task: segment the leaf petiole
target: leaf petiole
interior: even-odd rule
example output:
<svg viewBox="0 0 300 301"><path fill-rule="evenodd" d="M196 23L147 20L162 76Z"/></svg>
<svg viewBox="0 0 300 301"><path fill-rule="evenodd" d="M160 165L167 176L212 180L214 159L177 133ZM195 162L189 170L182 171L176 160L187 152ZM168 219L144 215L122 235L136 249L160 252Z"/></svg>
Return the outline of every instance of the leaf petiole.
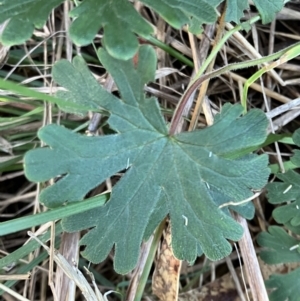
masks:
<svg viewBox="0 0 300 301"><path fill-rule="evenodd" d="M203 75L192 82L190 86L189 86L180 100L177 106L171 122L169 133L170 135L174 135L175 131L180 120L185 106L188 100L194 91L205 81L223 74L229 71L234 70L246 68L268 62L276 59L283 56L279 61L274 62L274 68L279 64L278 62L282 63L295 57L300 54L300 41L286 48L268 56L252 60L236 63L231 64L220 68L209 73ZM264 69L262 74L272 69L270 65L265 67L271 69ZM245 109L245 101L243 100L242 104L243 104ZM256 75L254 74L249 80ZM253 84L251 82L249 85Z"/></svg>

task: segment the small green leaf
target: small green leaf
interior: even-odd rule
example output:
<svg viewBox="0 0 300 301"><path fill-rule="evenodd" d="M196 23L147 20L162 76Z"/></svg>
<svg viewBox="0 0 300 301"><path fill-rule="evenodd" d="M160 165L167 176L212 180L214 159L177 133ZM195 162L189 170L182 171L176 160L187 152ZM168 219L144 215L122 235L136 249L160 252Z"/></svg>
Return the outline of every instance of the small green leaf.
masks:
<svg viewBox="0 0 300 301"><path fill-rule="evenodd" d="M230 213L229 209L235 211L239 214L245 218L250 220L254 217L255 211L252 201L247 203L243 204L243 206L235 206L231 205L227 207L223 207L224 212L229 216L231 216L231 211ZM210 191L211 197L214 202L218 207L223 204L231 201L231 199L227 196L214 189L210 188Z"/></svg>
<svg viewBox="0 0 300 301"><path fill-rule="evenodd" d="M170 136L156 100L152 98L146 98L143 91L144 83L154 78L155 66L155 52L150 46L142 46L139 50L137 67L131 60L115 60L103 49L98 52L103 65L112 75L119 89L121 100L104 90L89 73L88 69L81 58L75 58L72 64L66 61L58 63L54 68L54 79L68 90L61 96L77 105L80 100L90 104L92 108L100 107L110 114L108 122L117 134L95 137L90 137L79 135L59 126L51 125L40 130L38 135L50 147L29 151L25 157L25 171L28 178L38 183L59 175L63 176L55 184L42 191L40 200L50 207L57 206L82 199L89 191L109 177L122 170L126 172L113 188L110 200L102 207L63 220L63 228L68 231L76 231L87 228L93 228L81 239L81 244L86 245L83 255L92 262L99 262L105 259L111 249L115 246L115 269L120 273L125 273L134 268L138 258L140 245L166 216L170 216L172 231L172 246L176 257L192 262L203 252L212 260L223 258L231 252L231 246L227 239L238 240L242 234L242 228L228 215L228 208L218 209L220 201L214 200L214 193L224 196L223 201L239 202L253 195L252 189L260 189L266 184L269 173L267 156L251 154L228 158L229 154L237 153L251 146L265 142L268 121L263 112L259 110L252 110L242 117L243 108L239 105L226 104L216 117L214 125L203 130ZM252 217L254 208L246 206L231 208Z"/></svg>
<svg viewBox="0 0 300 301"><path fill-rule="evenodd" d="M300 255L297 249L300 241L288 235L285 230L280 227L276 226L272 226L268 228L268 232L264 232L260 233L257 240L258 244L266 250L261 251L260 254L261 259L268 264L274 264L296 262L300 262Z"/></svg>
<svg viewBox="0 0 300 301"><path fill-rule="evenodd" d="M191 24L191 17L193 20L193 32L197 32L201 29L196 30L196 22L200 29L203 24L211 23L215 22L218 16L217 11L217 6L224 0L142 0L142 2L152 8L157 12L172 26L178 29L187 24Z"/></svg>
<svg viewBox="0 0 300 301"><path fill-rule="evenodd" d="M277 175L278 179L284 182L276 182L270 183L266 186L267 190L267 195L270 203L275 204L290 202L289 204L279 207L273 210L273 216L278 223L284 223L291 222L291 225L296 226L300 225L300 175L292 170L290 170L285 173Z"/></svg>
<svg viewBox="0 0 300 301"><path fill-rule="evenodd" d="M132 4L127 0L86 0L81 2L78 6L69 13L75 19L70 28L70 35L73 41L79 45L86 45L91 43L98 31L102 28L104 32L102 41L110 55L116 58L126 60L132 57L138 50L138 41L136 35L148 39L153 31L150 25L134 8ZM63 0L50 0L46 1L42 0L3 0L1 4L0 19L0 23L10 19L9 22L1 37L3 45L10 46L22 43L29 38L32 34L34 27L40 28L44 25L51 10L63 2ZM191 32L195 33L200 33L202 29L202 25L215 22L218 16L217 7L223 0L143 0L144 3L153 9L166 20L169 24L178 29L187 24ZM274 19L276 13L282 9L283 5L283 0L266 1L264 0L256 0L255 3L262 17L263 22L267 23ZM226 20L238 23L243 14L243 10L247 8L247 0L229 0Z"/></svg>
<svg viewBox="0 0 300 301"><path fill-rule="evenodd" d="M143 37L148 37L152 32L152 28L137 12L129 1L125 0L113 0L109 1L105 0L87 0L71 11L71 17L78 17L72 24L70 30L70 36L77 45L86 45L90 43L101 27L104 27L104 37L103 37L107 51L115 58L127 60L132 57L137 52L138 46L138 42L134 34L138 34Z"/></svg>
<svg viewBox="0 0 300 301"><path fill-rule="evenodd" d="M248 1L246 0L231 0L227 1L226 22L230 22L232 21L238 24L239 22L240 24L240 20L244 15L244 11L248 9L249 7Z"/></svg>
<svg viewBox="0 0 300 301"><path fill-rule="evenodd" d="M276 15L284 6L284 0L270 0L272 1L264 0L253 0L254 3L258 10L260 14L262 19L262 23L265 24L269 23L274 19Z"/></svg>
<svg viewBox="0 0 300 301"><path fill-rule="evenodd" d="M9 22L1 36L1 40L4 45L9 46L20 44L24 42L31 37L34 29L34 26L38 28L42 28L46 21L52 9L53 9L65 0L50 0L46 1L42 0L1 0L0 20L0 24L10 18Z"/></svg>
<svg viewBox="0 0 300 301"><path fill-rule="evenodd" d="M299 129L295 131L292 137L294 142L295 142L296 145L300 146L300 129Z"/></svg>
<svg viewBox="0 0 300 301"><path fill-rule="evenodd" d="M284 4L284 0L273 0L269 1L263 0L253 0L254 3L261 16L263 24L265 24L271 22L275 17L276 13L277 13L283 8ZM227 3L226 19L227 23L232 21L236 23L240 23L240 19L244 16L244 11L248 9L249 5L247 0L228 0Z"/></svg>
<svg viewBox="0 0 300 301"><path fill-rule="evenodd" d="M300 150L296 149L294 150L294 154L292 158L291 157L291 161L294 165L299 166L300 166ZM292 137L293 140L296 145L300 147L300 129L299 129L295 131Z"/></svg>
<svg viewBox="0 0 300 301"><path fill-rule="evenodd" d="M285 275L275 275L277 274L271 275L271 276L266 282L266 287L269 289L276 289L270 293L270 301L280 301L284 300L293 301L297 301L299 300L300 290L299 282L300 274L300 268L297 269Z"/></svg>
<svg viewBox="0 0 300 301"><path fill-rule="evenodd" d="M285 224L289 222L290 222L292 226L299 226L300 224L300 200L298 200L290 204L279 207L275 209L274 209L272 214L275 220L279 223Z"/></svg>

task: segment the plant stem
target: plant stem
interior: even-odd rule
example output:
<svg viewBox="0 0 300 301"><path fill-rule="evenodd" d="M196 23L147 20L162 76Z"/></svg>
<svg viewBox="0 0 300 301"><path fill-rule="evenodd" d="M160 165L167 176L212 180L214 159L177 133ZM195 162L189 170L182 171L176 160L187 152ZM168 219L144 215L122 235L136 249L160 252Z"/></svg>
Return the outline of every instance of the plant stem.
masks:
<svg viewBox="0 0 300 301"><path fill-rule="evenodd" d="M204 80L209 79L209 77L206 78L201 77L206 69L220 50L225 43L230 37L232 35L236 32L260 20L260 16L255 16L255 17L246 22L242 23L226 33L217 45L215 46L210 54L196 74L183 95L180 100L177 106L172 119L169 133L172 135L174 134L179 121L181 119L184 108L189 98L196 88L197 89ZM203 79L201 82L201 78ZM207 73L210 74L212 73Z"/></svg>
<svg viewBox="0 0 300 301"><path fill-rule="evenodd" d="M200 78L195 78L189 86L180 100L177 106L171 122L169 133L170 135L174 135L177 125L182 117L182 113L187 102L189 98L192 94L205 80L213 78L232 70L243 69L241 68L246 68L271 61L276 59L287 52L291 51L295 46L297 50L300 42L268 56L253 60L243 61L245 62L234 63L220 68L214 71L201 76Z"/></svg>
<svg viewBox="0 0 300 301"><path fill-rule="evenodd" d="M155 232L154 236L147 259L146 263L144 267L136 293L134 300L135 301L140 301L142 298L144 291L145 286L149 276L150 272L154 259L157 248L157 247L166 224L166 219L164 219L160 224Z"/></svg>
<svg viewBox="0 0 300 301"><path fill-rule="evenodd" d="M151 36L147 39L151 44L152 44L160 48L172 56L176 58L180 61L186 65L190 67L194 67L194 66L193 62L179 52L177 51L173 48L166 44Z"/></svg>
<svg viewBox="0 0 300 301"><path fill-rule="evenodd" d="M260 20L260 16L256 16L251 19L238 25L226 33L224 35L220 41L212 50L212 51L199 70L195 76L191 84L199 78L204 72L210 63L215 57L221 49L223 46L232 35L238 31L243 29L247 26L251 25L256 22Z"/></svg>

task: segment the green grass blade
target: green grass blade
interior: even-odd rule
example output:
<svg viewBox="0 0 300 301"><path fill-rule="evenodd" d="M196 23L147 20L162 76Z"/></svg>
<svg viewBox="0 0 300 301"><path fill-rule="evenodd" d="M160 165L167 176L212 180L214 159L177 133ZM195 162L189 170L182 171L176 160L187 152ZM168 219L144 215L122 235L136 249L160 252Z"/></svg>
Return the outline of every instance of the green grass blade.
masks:
<svg viewBox="0 0 300 301"><path fill-rule="evenodd" d="M99 195L89 199L85 201L73 203L69 205L38 214L19 218L15 219L5 222L0 223L0 236L16 232L51 221L57 220L66 217L92 209L96 208L103 205L107 199L107 195Z"/></svg>

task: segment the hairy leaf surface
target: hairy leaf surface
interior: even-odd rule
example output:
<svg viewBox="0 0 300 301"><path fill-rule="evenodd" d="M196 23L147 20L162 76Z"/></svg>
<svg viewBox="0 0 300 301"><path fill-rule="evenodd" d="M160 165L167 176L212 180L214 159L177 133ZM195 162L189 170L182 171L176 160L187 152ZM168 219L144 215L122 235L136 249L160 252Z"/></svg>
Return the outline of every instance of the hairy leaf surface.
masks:
<svg viewBox="0 0 300 301"><path fill-rule="evenodd" d="M137 261L141 242L148 237L165 217L169 214L172 230L172 246L175 257L193 262L197 256L204 252L210 259L216 260L228 255L231 251L231 246L227 239L238 240L242 234L242 229L230 216L227 207L219 209L220 196L224 196L223 203L228 201L237 202L252 196L252 189L260 189L266 184L269 173L267 156L251 154L245 155L232 159L232 155L249 147L263 143L266 138L267 119L261 110L252 110L242 117L243 108L239 105L226 104L216 117L214 125L201 131L187 132L170 136L156 100L152 98L146 98L143 91L144 84L154 78L155 64L155 55L152 47L144 46L139 49L139 59L136 67L131 60L123 61L114 59L103 49L98 52L101 62L112 75L119 89L121 100L105 91L96 81L90 73L82 58L76 57L72 64L67 61L58 62L54 68L53 75L56 82L68 90L58 95L70 101L70 109L72 102L86 102L93 109L100 107L110 115L108 122L116 134L97 137L88 137L74 133L61 126L51 125L40 130L38 136L50 147L33 150L27 153L25 159L26 175L30 180L40 182L62 174L62 179L41 193L40 200L48 206L53 207L80 200L93 188L109 177L123 170L125 172L113 189L110 200L103 206L95 210L86 212L64 220L63 225L67 231L77 231L81 229L93 228L80 241L86 248L83 254L91 262L99 262L105 259L111 249L115 246L115 269L120 273L125 273L134 268ZM247 209L245 215L251 216L251 212Z"/></svg>
<svg viewBox="0 0 300 301"><path fill-rule="evenodd" d="M271 22L275 17L276 13L277 13L283 8L284 4L284 0L273 0L269 1L263 0L253 0L254 3L261 17L264 24ZM249 5L247 0L228 0L227 3L226 22L231 22L232 21L236 23L240 23L240 19L244 16L244 12L249 8Z"/></svg>
<svg viewBox="0 0 300 301"><path fill-rule="evenodd" d="M34 27L42 28L46 21L52 9L61 4L65 0L50 0L46 1L42 0L1 0L0 19L0 23L10 19L8 24L5 29L1 37L2 43L5 45L10 46L22 43L31 37Z"/></svg>
<svg viewBox="0 0 300 301"><path fill-rule="evenodd" d="M268 232L263 232L259 234L257 241L260 246L264 248L264 250L260 252L260 256L263 261L269 264L275 264L296 262L300 262L300 249L298 245L299 241L287 234L285 230L281 227L276 226L272 226L268 228Z"/></svg>
<svg viewBox="0 0 300 301"><path fill-rule="evenodd" d="M267 195L268 199L271 204L277 204L286 203L288 204L275 208L273 211L273 216L277 222L285 224L289 223L292 227L296 227L300 225L300 177L298 173L293 170L289 170L286 172L277 174L277 178L282 182L275 181L270 183L266 186L267 190ZM300 166L300 151L296 149L293 156L290 161L294 164ZM300 144L300 130L294 131L293 138L295 144L299 146Z"/></svg>
<svg viewBox="0 0 300 301"><path fill-rule="evenodd" d="M74 8L69 14L75 19L70 28L70 35L73 41L78 45L86 45L91 43L98 32L102 27L104 32L102 41L105 45L109 53L116 58L126 60L132 57L137 52L138 46L138 41L136 35L146 38L153 33L151 26L135 9L132 4L127 0L85 0L80 3L78 7ZM1 0L0 23L10 19L8 24L3 33L1 39L3 44L9 46L20 44L24 42L31 37L34 27L41 28L45 23L52 9L64 2L64 0ZM202 25L215 22L218 16L217 7L223 0L142 0L141 2L153 9L166 20L169 24L178 29L185 25L189 25L189 30L194 33L199 33L202 29ZM271 22L274 18L276 13L282 9L285 0L274 0L270 1L262 0L255 0L254 2L261 16L264 23ZM244 11L248 6L248 1L244 0L230 0L228 3L226 19L228 22L232 21L239 23Z"/></svg>
<svg viewBox="0 0 300 301"><path fill-rule="evenodd" d="M216 21L217 17L217 6L224 0L184 0L186 1L178 0L142 0L143 3L152 8L164 18L169 24L178 29L180 29L183 25L187 24L191 25L191 20L193 20L193 27L197 23L199 28L198 32L200 31L203 24L212 23ZM194 31L197 32L197 30Z"/></svg>
<svg viewBox="0 0 300 301"><path fill-rule="evenodd" d="M270 277L266 282L266 287L269 289L276 289L270 293L270 301L280 301L284 300L293 301L297 301L299 300L300 290L299 282L300 274L300 268L297 269L287 274L283 275L277 275L275 274L270 276Z"/></svg>
<svg viewBox="0 0 300 301"><path fill-rule="evenodd" d="M291 161L294 165L299 166L300 166L300 151L299 149L295 149L293 150L294 154L291 159ZM292 135L293 140L298 147L300 147L300 128L293 133L293 137Z"/></svg>
<svg viewBox="0 0 300 301"><path fill-rule="evenodd" d="M101 0L86 0L78 7L72 11L72 16L78 17L71 26L70 35L77 44L82 45L90 43L101 26L104 30L104 42L109 53L116 58L123 59L128 59L136 53L138 46L138 42L134 35L135 33L147 38L152 32L150 25L138 14L130 3L126 0L115 0L111 1ZM198 32L201 31L201 26L206 23L212 23L216 21L217 17L217 13L216 6L224 0L142 0L142 2L153 9L165 19L169 24L178 29L180 29L183 25L190 24L193 18L193 26L196 22L198 26Z"/></svg>
<svg viewBox="0 0 300 301"><path fill-rule="evenodd" d="M293 226L297 226L300 225L300 178L299 174L292 170L290 170L285 173L279 174L278 173L277 178L283 182L276 182L270 183L266 186L267 190L267 195L270 203L275 204L286 203L287 201L288 204L278 207L273 210L273 216L278 223L282 223L284 224L290 221Z"/></svg>
<svg viewBox="0 0 300 301"><path fill-rule="evenodd" d="M239 23L241 18L244 16L244 11L249 8L249 5L247 0L230 0L228 1L227 2L226 21L229 22L234 21L235 23Z"/></svg>
<svg viewBox="0 0 300 301"><path fill-rule="evenodd" d="M253 0L253 1L259 12L261 16L263 24L266 24L272 21L275 17L278 12L283 8L285 1L283 0L270 0L272 1L266 0Z"/></svg>
<svg viewBox="0 0 300 301"><path fill-rule="evenodd" d="M90 43L101 27L103 27L104 31L103 42L104 42L109 53L116 58L124 59L128 59L136 53L138 48L138 42L134 34L139 34L140 36L147 37L153 32L151 27L134 8L130 2L126 0L113 0L109 1L105 0L86 0L71 12L71 15L76 18L70 29L70 36L77 45L86 45Z"/></svg>
<svg viewBox="0 0 300 301"><path fill-rule="evenodd" d="M78 45L86 45L91 43L98 31L102 28L104 29L103 41L109 53L114 57L125 60L131 58L137 52L138 46L138 41L135 35L147 38L153 31L149 23L139 14L128 0L85 0L72 10L70 14L76 20L71 24L70 31L70 35L73 41ZM50 11L63 2L63 0L3 0L1 3L0 18L0 23L11 18L1 37L2 43L9 46L22 43L31 37L34 27L41 28L45 23L49 15ZM178 29L187 24L193 24L194 32L200 32L202 24L215 22L218 16L216 6L224 0L190 0L186 1L180 0L143 0L145 4L152 8L174 27Z"/></svg>

